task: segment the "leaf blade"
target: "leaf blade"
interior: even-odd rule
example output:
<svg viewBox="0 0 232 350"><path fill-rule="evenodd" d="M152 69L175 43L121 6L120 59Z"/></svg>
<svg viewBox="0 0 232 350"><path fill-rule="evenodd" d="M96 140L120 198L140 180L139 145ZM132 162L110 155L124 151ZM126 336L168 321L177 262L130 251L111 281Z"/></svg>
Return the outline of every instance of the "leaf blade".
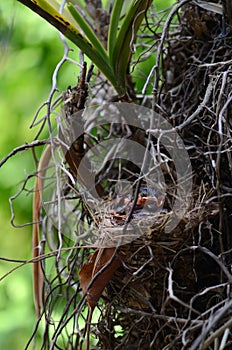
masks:
<svg viewBox="0 0 232 350"><path fill-rule="evenodd" d="M102 294L105 288L108 283L112 278L114 274L121 265L123 260L125 259L125 255L121 253L120 257L115 255L116 249L114 248L105 248L102 250L96 250L92 256L90 256L89 261L84 264L81 269L79 273L79 278L81 287L84 294L86 294L86 299L91 309L92 309L97 305L98 301Z"/></svg>
<svg viewBox="0 0 232 350"><path fill-rule="evenodd" d="M118 29L119 22L120 16L124 1L122 0L116 0L114 4L110 21L110 23L108 35L108 49L110 62L112 62L112 55L114 51L114 46L115 46Z"/></svg>
<svg viewBox="0 0 232 350"><path fill-rule="evenodd" d="M95 34L91 28L88 24L79 13L74 6L70 3L68 6L68 8L71 14L79 26L85 34L87 38L103 58L106 62L109 62L109 59L106 51L100 41Z"/></svg>
<svg viewBox="0 0 232 350"><path fill-rule="evenodd" d="M123 86L126 92L126 77L128 66L132 52L131 51L131 45L134 41L136 37L139 28L147 10L151 4L153 0L146 0L148 1L140 0L135 0L130 6L128 10L127 14L123 21L122 25L119 31L114 49L112 56L112 63L115 75L118 80L118 84Z"/></svg>
<svg viewBox="0 0 232 350"><path fill-rule="evenodd" d="M108 61L104 59L86 37L82 35L80 31L68 20L61 14L44 0L16 0L29 7L33 11L39 15L57 29L65 36L70 40L86 54L112 84L118 93L121 93L121 89L118 83L114 73Z"/></svg>

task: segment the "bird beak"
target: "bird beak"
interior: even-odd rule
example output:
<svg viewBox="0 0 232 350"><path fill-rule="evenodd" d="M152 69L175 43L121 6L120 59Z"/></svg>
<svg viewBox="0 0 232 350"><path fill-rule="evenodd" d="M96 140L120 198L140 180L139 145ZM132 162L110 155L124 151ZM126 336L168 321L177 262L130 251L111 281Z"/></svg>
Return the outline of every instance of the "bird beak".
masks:
<svg viewBox="0 0 232 350"><path fill-rule="evenodd" d="M162 195L162 196L157 197L151 196L146 197L146 205L152 204L155 203L157 207L157 208L161 208L163 206L165 198L166 197Z"/></svg>

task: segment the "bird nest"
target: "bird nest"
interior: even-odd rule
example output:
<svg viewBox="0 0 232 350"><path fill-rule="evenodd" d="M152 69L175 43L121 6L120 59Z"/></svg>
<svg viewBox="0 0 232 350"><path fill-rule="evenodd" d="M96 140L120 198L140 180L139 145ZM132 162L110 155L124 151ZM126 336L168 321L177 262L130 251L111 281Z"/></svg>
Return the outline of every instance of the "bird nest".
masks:
<svg viewBox="0 0 232 350"><path fill-rule="evenodd" d="M147 15L147 21L138 37L139 55L132 57L132 67L137 67L144 60L154 55L154 41L156 37L156 62L145 82L144 91L149 87L151 77L154 72L153 94L149 96L136 95L136 105L147 106L153 105L155 112L170 123L182 140L191 164L191 197L181 198L180 207L187 200L187 205L180 218L175 204L178 196L177 168L164 147L157 148L159 136L152 132L153 128L132 127L126 122L103 123L96 125L93 117L84 136L72 135L72 119L67 119L78 111L76 100L89 106L118 100L113 91L100 75L94 77L95 85L90 79L94 74L90 68L89 75L83 74L77 88L68 90L63 96L63 113L61 119L57 119L59 131L57 137L52 136L54 152L46 168L44 194L53 182L53 197L44 201L45 213L41 216L42 226L41 254L45 295L43 314L46 320L42 349L85 349L85 339L89 337L92 349L230 349L232 340L231 331L231 264L232 194L231 123L232 104L231 17L225 10L230 1L209 3L202 1L183 1L179 2L158 17L153 8ZM114 136L116 141L119 136L134 141L159 153L159 165L162 169L165 189L159 183L149 182L129 160L107 158L96 177L95 192L107 207L93 206L94 199L83 197L76 172L86 151ZM138 199L139 191L142 186L152 187L164 197L162 208L138 217L135 209ZM98 239L105 239L103 230L107 230L107 243L102 249L113 248L113 252L95 273L91 269L92 279L84 292L77 273L86 273L92 264L95 268L103 255ZM116 183L119 179L131 183L133 188L129 202L129 209L113 207L109 203L117 197ZM87 304L90 287L96 287L96 281L103 286L101 296L97 298L91 318L87 314ZM115 258L118 266L107 277L104 273ZM129 227L135 234L128 241L124 240L125 230ZM172 229L168 229L168 224L175 215L178 219ZM74 226L75 235L67 234L65 230L73 231ZM128 194L120 192L120 196L128 198ZM64 216L66 206L70 215ZM89 88L85 84L90 78ZM90 165L82 164L86 169Z"/></svg>

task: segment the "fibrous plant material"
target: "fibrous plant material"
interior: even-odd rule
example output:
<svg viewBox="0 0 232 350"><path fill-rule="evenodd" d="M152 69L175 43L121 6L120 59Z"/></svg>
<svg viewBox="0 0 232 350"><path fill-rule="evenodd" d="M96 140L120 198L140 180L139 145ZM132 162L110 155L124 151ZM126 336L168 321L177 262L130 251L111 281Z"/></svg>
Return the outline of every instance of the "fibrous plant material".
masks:
<svg viewBox="0 0 232 350"><path fill-rule="evenodd" d="M37 217L42 222L42 237L39 244L43 279L41 315L46 320L41 349L80 349L86 346L92 349L230 349L232 340L231 331L231 247L232 211L231 108L232 74L231 47L231 16L224 12L230 3L182 0L164 11L158 13L153 5L146 11L131 53L128 75L122 84L137 107L127 107L127 116L121 107L126 98L90 66L81 62L82 69L78 86L69 89L63 94L61 111L53 101L54 89L49 98L46 118L50 135L51 156L43 175L42 205ZM179 136L190 159L191 171L180 179L174 151L182 148ZM119 139L132 147L139 156L137 165L127 158ZM103 48L106 44L105 30L109 25L110 10L100 31L89 18L97 36L104 39ZM186 207L173 230L167 230L170 219L179 215L174 203ZM58 111L58 133L54 136L49 127L53 114ZM86 1L87 9L92 13L105 13L99 1L94 2L93 7ZM191 197L179 198L180 191L191 183ZM171 127L158 132L163 121L167 121ZM151 153L157 161L145 167ZM153 107L152 116L144 110L145 106ZM146 73L141 69L145 61L150 68ZM91 319L87 313L87 302L91 308ZM157 168L161 169L156 178L152 177ZM139 154L140 146L145 148L145 153ZM108 42L114 42L112 31ZM55 256L51 262L51 251ZM112 61L115 53L111 52Z"/></svg>

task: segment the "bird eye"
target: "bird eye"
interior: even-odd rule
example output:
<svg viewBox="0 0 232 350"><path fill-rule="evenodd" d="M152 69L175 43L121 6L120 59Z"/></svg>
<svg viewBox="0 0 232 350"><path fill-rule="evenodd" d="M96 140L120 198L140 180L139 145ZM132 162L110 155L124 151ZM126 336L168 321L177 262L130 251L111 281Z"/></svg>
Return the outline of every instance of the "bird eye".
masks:
<svg viewBox="0 0 232 350"><path fill-rule="evenodd" d="M156 190L152 188L148 187L142 187L140 190L140 195L143 197L155 197L156 195Z"/></svg>
<svg viewBox="0 0 232 350"><path fill-rule="evenodd" d="M145 187L140 189L140 193L142 197L147 197L148 195L148 189L149 188Z"/></svg>

